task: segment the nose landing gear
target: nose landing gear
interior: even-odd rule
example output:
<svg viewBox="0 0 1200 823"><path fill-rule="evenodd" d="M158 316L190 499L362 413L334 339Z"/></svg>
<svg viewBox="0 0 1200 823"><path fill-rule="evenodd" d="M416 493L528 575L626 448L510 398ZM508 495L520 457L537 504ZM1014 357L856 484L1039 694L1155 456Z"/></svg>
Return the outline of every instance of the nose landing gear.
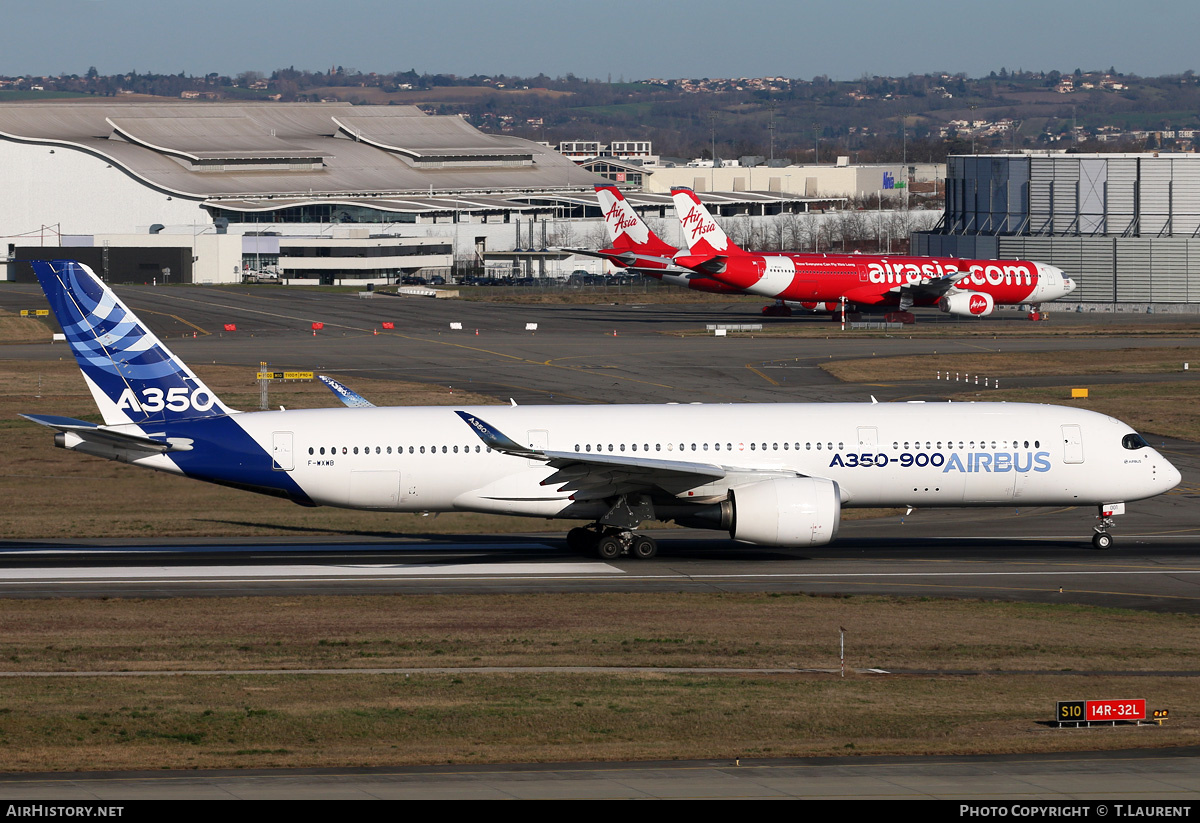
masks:
<svg viewBox="0 0 1200 823"><path fill-rule="evenodd" d="M1094 533L1092 539L1093 547L1099 550L1106 550L1112 547L1114 539L1108 530L1115 525L1114 516L1124 514L1124 503L1109 503L1098 506L1097 523L1094 527Z"/></svg>

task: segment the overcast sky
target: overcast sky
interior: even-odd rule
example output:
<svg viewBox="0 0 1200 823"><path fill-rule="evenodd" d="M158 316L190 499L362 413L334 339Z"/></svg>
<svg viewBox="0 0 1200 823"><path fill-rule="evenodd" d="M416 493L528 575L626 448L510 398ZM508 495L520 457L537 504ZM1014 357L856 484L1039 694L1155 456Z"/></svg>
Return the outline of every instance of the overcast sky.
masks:
<svg viewBox="0 0 1200 823"><path fill-rule="evenodd" d="M415 69L418 73L546 75L620 79L779 76L805 79L824 74L836 79L944 71L979 76L994 70L1116 70L1148 76L1200 69L1195 42L1200 29L1200 4L1194 0L1125 2L1110 0L1007 0L985 3L968 0L859 0L681 0L606 0L594 3L540 0L200 0L2 0L0 14L4 35L0 55L0 75L83 73L93 65L103 74L138 72L235 75L248 69L266 73L282 67L317 70L339 65L366 73Z"/></svg>

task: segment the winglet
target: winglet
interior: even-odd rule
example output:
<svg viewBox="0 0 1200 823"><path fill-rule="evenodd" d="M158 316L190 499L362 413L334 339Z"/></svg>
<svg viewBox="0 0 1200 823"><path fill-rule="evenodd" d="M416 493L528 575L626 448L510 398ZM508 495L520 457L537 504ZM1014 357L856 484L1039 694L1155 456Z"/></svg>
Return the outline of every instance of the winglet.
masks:
<svg viewBox="0 0 1200 823"><path fill-rule="evenodd" d="M535 449L521 445L478 417L456 409L455 413L469 425L476 434L489 448L503 453L527 456L542 456L541 452Z"/></svg>
<svg viewBox="0 0 1200 823"><path fill-rule="evenodd" d="M364 398L360 395L334 379L324 375L318 375L318 379L328 387L347 407L356 408L374 408L374 404Z"/></svg>

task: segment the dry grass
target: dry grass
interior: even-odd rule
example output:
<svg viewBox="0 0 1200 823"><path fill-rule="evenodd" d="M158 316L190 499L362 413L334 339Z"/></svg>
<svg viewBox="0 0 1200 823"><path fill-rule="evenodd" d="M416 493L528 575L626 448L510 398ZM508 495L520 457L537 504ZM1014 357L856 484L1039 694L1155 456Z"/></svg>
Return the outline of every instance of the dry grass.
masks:
<svg viewBox="0 0 1200 823"><path fill-rule="evenodd" d="M389 765L867 755L935 755L1065 751L1196 745L1195 683L1179 678L979 678L780 675L605 674L466 674L156 677L114 682L89 678L21 684L22 699L10 700L11 683L0 684L0 738L8 771L234 768L381 767ZM1165 727L1059 730L1048 727L1057 700L1074 698L1083 692L1108 697L1148 696L1153 707L1170 707L1174 719Z"/></svg>
<svg viewBox="0 0 1200 823"><path fill-rule="evenodd" d="M42 321L33 317L25 317L5 311L0 310L0 344L23 343L41 343L50 342L52 335L49 327Z"/></svg>
<svg viewBox="0 0 1200 823"><path fill-rule="evenodd" d="M131 670L457 666L599 665L836 668L839 626L847 628L852 665L877 668L1063 671L1087 669L1150 671L1194 668L1200 640L1200 618L1073 606L854 597L838 598L766 594L543 594L537 595L304 597L300 598L209 598L131 601L117 600L0 600L5 642L0 671Z"/></svg>
<svg viewBox="0 0 1200 823"><path fill-rule="evenodd" d="M900 374L906 379L934 380L938 371L994 377L1040 376L1055 375L1154 374L1182 373L1184 362L1194 363L1200 368L1200 347L1154 347L1096 351L973 354L956 352L952 355L931 355L844 360L822 364L824 370L846 382L870 382L895 381Z"/></svg>
<svg viewBox="0 0 1200 823"><path fill-rule="evenodd" d="M443 674L303 674L0 679L0 738L8 770L343 766L427 763L1039 751L1197 744L1199 699L1192 679L1155 676L1148 671L1192 666L1200 621L1191 615L1160 615L1072 606L764 595L573 595L213 599L140 601L0 601L11 670L283 668L430 666L462 668ZM1167 727L1069 731L1046 728L1057 699L1140 696L1173 712ZM847 628L849 664L887 668L984 669L986 676L771 675L621 672L618 666L808 667L835 670L839 625ZM601 665L615 668L601 673L472 672L472 667L504 665ZM1126 677L1004 674L998 668L1053 672L1074 666L1148 673Z"/></svg>

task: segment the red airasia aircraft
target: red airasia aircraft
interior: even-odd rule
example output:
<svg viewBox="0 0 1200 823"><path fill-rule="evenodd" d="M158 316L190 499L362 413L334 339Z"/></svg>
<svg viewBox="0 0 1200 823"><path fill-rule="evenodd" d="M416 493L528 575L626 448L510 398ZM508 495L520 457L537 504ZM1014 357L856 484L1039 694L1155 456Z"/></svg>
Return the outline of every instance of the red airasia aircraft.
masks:
<svg viewBox="0 0 1200 823"><path fill-rule="evenodd" d="M944 311L967 316L990 315L996 304L1034 303L1056 299L1072 291L1076 284L1055 267L1026 261L1001 261L850 254L760 254L743 251L728 239L690 189L680 188L672 192L690 250L681 252L655 235L614 185L595 186L612 247L599 250L570 249L576 253L598 257L671 284L716 293L752 293L798 304L809 310L837 311L844 296L848 309L905 310L912 306L937 306Z"/></svg>
<svg viewBox="0 0 1200 823"><path fill-rule="evenodd" d="M672 262L745 292L802 304L807 308L844 301L855 306L906 310L913 306L935 306L947 313L968 316L986 316L998 305L1036 304L1066 296L1077 285L1057 267L1031 261L1013 260L990 260L849 254L791 253L769 254L748 252L733 244L690 188L674 188L671 195L690 253L674 255Z"/></svg>

